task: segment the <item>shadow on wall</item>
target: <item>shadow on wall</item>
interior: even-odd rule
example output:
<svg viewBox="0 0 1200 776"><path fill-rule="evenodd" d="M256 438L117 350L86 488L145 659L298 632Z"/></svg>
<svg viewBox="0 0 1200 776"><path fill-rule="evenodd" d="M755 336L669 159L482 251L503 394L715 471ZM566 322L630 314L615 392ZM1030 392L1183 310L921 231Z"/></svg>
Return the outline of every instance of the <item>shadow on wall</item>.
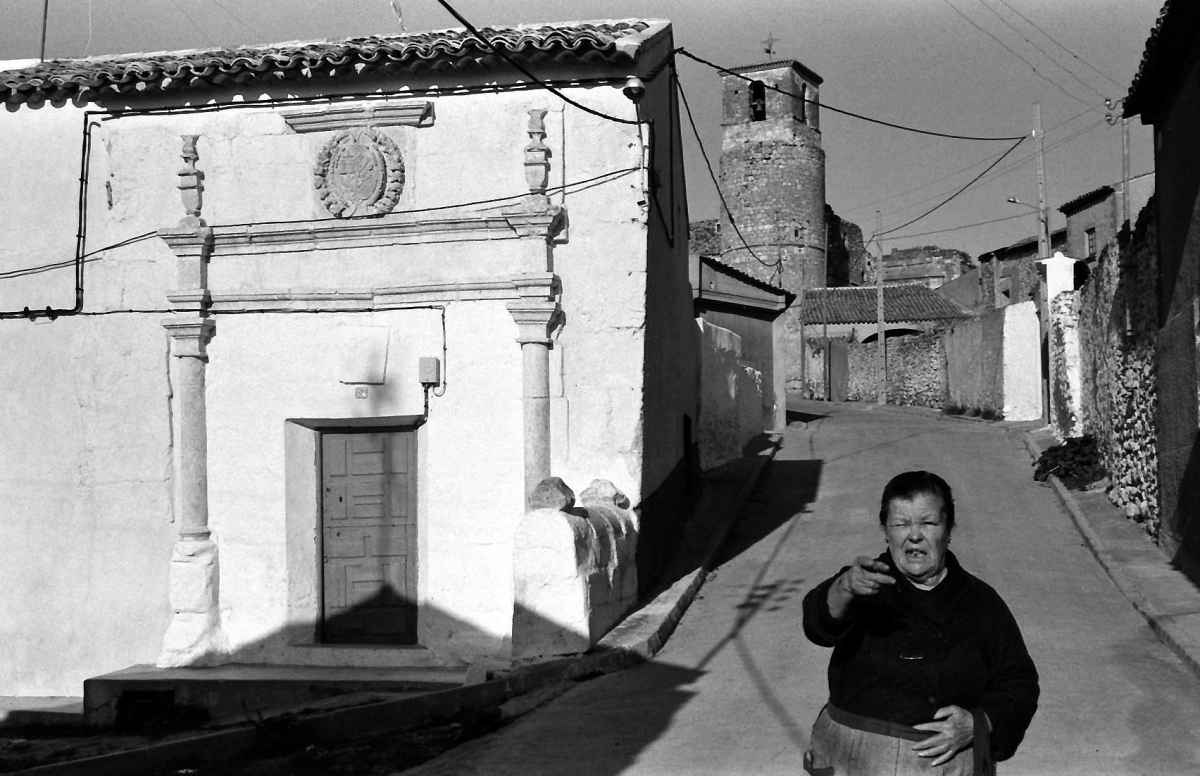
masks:
<svg viewBox="0 0 1200 776"><path fill-rule="evenodd" d="M1179 490L1178 498L1174 501L1176 505L1176 514L1169 517L1171 528L1179 540L1171 562L1196 584L1200 586L1200 434L1193 441L1187 465L1182 477L1178 484Z"/></svg>

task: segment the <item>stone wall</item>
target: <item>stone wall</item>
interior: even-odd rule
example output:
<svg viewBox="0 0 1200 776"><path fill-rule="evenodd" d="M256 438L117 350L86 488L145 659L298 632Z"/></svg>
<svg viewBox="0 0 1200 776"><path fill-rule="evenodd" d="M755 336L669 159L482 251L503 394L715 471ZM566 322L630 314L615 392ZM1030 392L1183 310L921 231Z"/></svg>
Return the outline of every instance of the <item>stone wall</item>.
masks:
<svg viewBox="0 0 1200 776"><path fill-rule="evenodd" d="M1157 311L1155 294L1157 222L1152 204L1140 216L1130 244L1122 246L1114 239L1103 248L1088 282L1078 291L1078 306L1081 364L1082 429L1095 437L1112 484L1108 497L1132 519L1142 522L1150 536L1159 535L1157 468L1154 421L1157 398L1154 352L1157 330Z"/></svg>
<svg viewBox="0 0 1200 776"><path fill-rule="evenodd" d="M889 404L921 406L939 408L944 404L947 392L947 383L945 350L940 331L886 338L887 400ZM876 342L862 343L852 342L849 346L849 359L850 375L848 397L850 401L874 401L877 395L876 360L878 349Z"/></svg>
<svg viewBox="0 0 1200 776"><path fill-rule="evenodd" d="M1049 340L1051 421L1060 438L1064 439L1080 436L1082 432L1082 398L1080 389L1081 359L1079 336L1079 296L1077 292L1062 292L1050 302L1050 319L1051 323Z"/></svg>
<svg viewBox="0 0 1200 776"><path fill-rule="evenodd" d="M701 469L711 469L741 456L746 442L764 431L763 388L761 372L751 363L741 358L741 337L728 330L697 318L700 334L700 384L701 394L697 442Z"/></svg>
<svg viewBox="0 0 1200 776"><path fill-rule="evenodd" d="M977 318L957 322L945 332L944 344L947 361L947 394L950 404L967 409L1003 411L1005 403L1004 336L1005 308L991 310Z"/></svg>
<svg viewBox="0 0 1200 776"><path fill-rule="evenodd" d="M637 554L638 522L627 497L606 480L596 480L580 495L580 506L576 508L574 493L560 478L544 479L535 492L529 509L516 527L513 544L513 571L514 605L512 621L512 655L514 663L524 663L584 652L595 644L636 605L638 598Z"/></svg>

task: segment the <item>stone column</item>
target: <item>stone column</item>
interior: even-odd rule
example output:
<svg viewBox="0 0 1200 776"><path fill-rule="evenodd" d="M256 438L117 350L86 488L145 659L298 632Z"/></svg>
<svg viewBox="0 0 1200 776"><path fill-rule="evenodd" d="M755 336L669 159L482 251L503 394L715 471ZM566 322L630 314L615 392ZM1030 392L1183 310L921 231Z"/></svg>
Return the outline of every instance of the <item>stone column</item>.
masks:
<svg viewBox="0 0 1200 776"><path fill-rule="evenodd" d="M550 334L558 319L559 307L554 297L557 291L557 279L551 272L520 275L513 280L520 299L508 303L507 307L518 326L517 341L521 344L523 364L524 446L525 493L527 501L539 482L550 476L550 410L549 365Z"/></svg>
<svg viewBox="0 0 1200 776"><path fill-rule="evenodd" d="M179 484L177 510L180 519L179 538L173 549L168 586L173 617L164 636L158 667L217 665L228 661L228 647L220 624L218 551L208 527L207 478L206 347L216 325L208 316L207 263L212 244L212 231L200 217L203 174L197 170L196 135L183 136L184 167L180 171L180 188L186 216L174 228L160 230L159 235L176 254L179 289L166 294L177 315L162 322L171 339L175 400L175 422L178 429L175 478Z"/></svg>

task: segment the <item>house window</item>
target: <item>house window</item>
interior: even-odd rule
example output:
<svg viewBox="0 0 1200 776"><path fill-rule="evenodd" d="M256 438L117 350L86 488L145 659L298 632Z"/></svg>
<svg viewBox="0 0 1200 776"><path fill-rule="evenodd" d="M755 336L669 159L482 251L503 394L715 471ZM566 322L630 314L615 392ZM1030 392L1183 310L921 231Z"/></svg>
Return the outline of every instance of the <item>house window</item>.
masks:
<svg viewBox="0 0 1200 776"><path fill-rule="evenodd" d="M765 84L760 81L754 81L750 84L749 97L749 102L751 121L763 121L766 117Z"/></svg>
<svg viewBox="0 0 1200 776"><path fill-rule="evenodd" d="M1084 253L1087 258L1094 258L1097 252L1096 247L1096 228L1091 228L1084 231Z"/></svg>

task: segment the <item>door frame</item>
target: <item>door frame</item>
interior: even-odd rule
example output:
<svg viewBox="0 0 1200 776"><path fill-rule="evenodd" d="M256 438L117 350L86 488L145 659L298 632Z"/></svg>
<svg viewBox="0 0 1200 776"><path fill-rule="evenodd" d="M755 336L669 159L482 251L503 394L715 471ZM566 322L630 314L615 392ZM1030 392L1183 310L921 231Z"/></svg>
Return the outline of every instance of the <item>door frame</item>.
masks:
<svg viewBox="0 0 1200 776"><path fill-rule="evenodd" d="M425 567L427 551L423 498L420 491L425 467L423 414L364 418L292 418L284 422L287 609L285 631L287 645L361 649L358 645L323 644L320 640L323 611L323 591L322 532L321 435L327 433L348 433L416 431L417 497L417 645L422 644L421 612L424 600L424 575L419 572ZM411 646L367 645L373 649L411 649Z"/></svg>

